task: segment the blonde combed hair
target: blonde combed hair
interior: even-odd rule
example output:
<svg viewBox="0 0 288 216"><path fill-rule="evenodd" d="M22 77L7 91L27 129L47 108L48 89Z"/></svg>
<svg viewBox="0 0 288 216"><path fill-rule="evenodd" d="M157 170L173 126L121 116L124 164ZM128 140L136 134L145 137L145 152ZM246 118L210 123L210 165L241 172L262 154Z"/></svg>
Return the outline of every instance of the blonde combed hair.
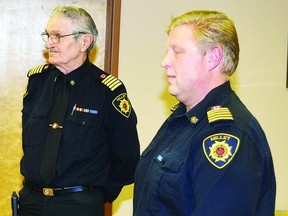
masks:
<svg viewBox="0 0 288 216"><path fill-rule="evenodd" d="M176 27L180 25L188 25L192 26L193 32L194 37L198 43L199 47L204 54L207 50L216 46L221 46L223 50L223 60L222 65L223 69L223 73L230 76L234 73L238 65L239 59L239 53L240 51L237 33L234 23L227 15L221 12L216 11L200 10L195 10L186 13L180 16L173 18L170 23L166 30L168 34Z"/></svg>

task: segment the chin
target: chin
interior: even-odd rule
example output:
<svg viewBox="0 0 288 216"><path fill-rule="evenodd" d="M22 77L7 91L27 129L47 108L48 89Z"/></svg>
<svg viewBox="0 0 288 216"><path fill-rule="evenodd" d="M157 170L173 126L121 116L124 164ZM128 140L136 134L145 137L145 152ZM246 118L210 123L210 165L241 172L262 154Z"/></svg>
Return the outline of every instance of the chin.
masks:
<svg viewBox="0 0 288 216"><path fill-rule="evenodd" d="M175 87L170 85L168 88L168 92L172 95L175 96L176 92L177 94L177 89L175 89Z"/></svg>
<svg viewBox="0 0 288 216"><path fill-rule="evenodd" d="M54 64L57 63L57 59L53 58L54 57L49 56L48 61L50 64Z"/></svg>

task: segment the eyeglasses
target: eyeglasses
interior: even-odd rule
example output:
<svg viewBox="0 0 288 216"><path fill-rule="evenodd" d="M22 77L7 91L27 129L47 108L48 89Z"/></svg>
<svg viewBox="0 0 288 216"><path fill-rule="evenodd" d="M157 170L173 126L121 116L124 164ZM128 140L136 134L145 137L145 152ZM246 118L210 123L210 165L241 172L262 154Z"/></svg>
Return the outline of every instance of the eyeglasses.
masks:
<svg viewBox="0 0 288 216"><path fill-rule="evenodd" d="M56 34L49 34L46 32L42 32L44 33L41 33L42 40L46 43L49 39L49 37L54 44L58 44L60 42L60 38L61 38L74 35L81 34L88 34L84 32L78 32L64 35Z"/></svg>

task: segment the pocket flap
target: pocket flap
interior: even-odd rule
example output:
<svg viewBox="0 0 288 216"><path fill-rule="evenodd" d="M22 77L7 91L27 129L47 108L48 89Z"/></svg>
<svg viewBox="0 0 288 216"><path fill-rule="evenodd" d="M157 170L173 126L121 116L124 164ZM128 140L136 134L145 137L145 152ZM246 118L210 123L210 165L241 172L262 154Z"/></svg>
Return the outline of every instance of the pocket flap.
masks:
<svg viewBox="0 0 288 216"><path fill-rule="evenodd" d="M29 106L27 106L27 105L23 107L22 112L24 114L28 115L32 117L47 117L47 116L49 112L49 108L40 107L34 106L35 107Z"/></svg>
<svg viewBox="0 0 288 216"><path fill-rule="evenodd" d="M165 150L161 152L157 155L155 159L161 168L167 169L171 171L172 172L178 172L185 160L185 158L184 157L180 155L175 152L174 152L170 149L165 149Z"/></svg>

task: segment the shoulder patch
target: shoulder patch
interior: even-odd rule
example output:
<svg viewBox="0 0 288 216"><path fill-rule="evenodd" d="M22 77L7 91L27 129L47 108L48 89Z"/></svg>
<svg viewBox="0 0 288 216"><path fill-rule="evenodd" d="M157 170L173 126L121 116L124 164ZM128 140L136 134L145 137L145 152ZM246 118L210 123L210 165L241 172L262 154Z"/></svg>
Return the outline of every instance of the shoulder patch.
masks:
<svg viewBox="0 0 288 216"><path fill-rule="evenodd" d="M214 166L219 169L221 169L228 165L231 162L239 148L240 142L239 138L230 134L222 133L218 133L209 136L203 140L203 150L206 157L210 163Z"/></svg>
<svg viewBox="0 0 288 216"><path fill-rule="evenodd" d="M41 73L47 69L49 68L49 64L43 64L45 65L40 65L31 69L30 70L27 75L29 77L35 74L37 74Z"/></svg>
<svg viewBox="0 0 288 216"><path fill-rule="evenodd" d="M124 117L129 118L129 117L131 113L131 105L129 100L127 96L127 93L123 93L119 95L112 101L112 103L113 105L116 110L124 116Z"/></svg>
<svg viewBox="0 0 288 216"><path fill-rule="evenodd" d="M223 107L219 105L220 106L215 106L210 108L210 109L207 113L209 123L213 123L217 121L233 121L234 119L230 111L227 107Z"/></svg>
<svg viewBox="0 0 288 216"><path fill-rule="evenodd" d="M113 91L118 87L122 85L122 82L117 78L110 74L102 73L99 78L100 78L101 82L105 85L110 88L111 91Z"/></svg>

